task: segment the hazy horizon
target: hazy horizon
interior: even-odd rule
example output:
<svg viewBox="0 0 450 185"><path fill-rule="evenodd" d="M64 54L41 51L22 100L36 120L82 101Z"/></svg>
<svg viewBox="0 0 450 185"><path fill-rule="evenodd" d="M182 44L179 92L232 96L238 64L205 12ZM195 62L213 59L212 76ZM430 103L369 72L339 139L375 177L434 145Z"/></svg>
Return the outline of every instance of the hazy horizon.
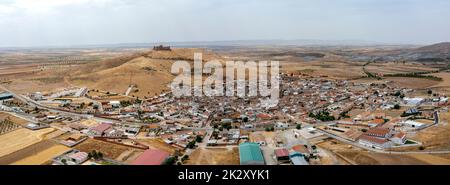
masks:
<svg viewBox="0 0 450 185"><path fill-rule="evenodd" d="M270 0L227 1L213 0L209 1L193 0L175 0L168 2L151 0L14 0L4 0L0 4L0 47L70 46L139 43L182 42L221 42L226 41L291 40L345 41L391 44L405 44L424 45L442 42L450 41L450 10L450 2L443 0L422 1L418 0L353 0L331 1L323 0L311 1L301 0L297 1L291 0L274 1Z"/></svg>

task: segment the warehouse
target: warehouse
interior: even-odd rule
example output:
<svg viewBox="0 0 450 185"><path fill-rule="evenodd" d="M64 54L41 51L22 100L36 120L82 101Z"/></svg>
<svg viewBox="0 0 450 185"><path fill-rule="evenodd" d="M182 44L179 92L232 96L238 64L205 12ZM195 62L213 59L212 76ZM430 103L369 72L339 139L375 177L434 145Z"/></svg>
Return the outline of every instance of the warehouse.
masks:
<svg viewBox="0 0 450 185"><path fill-rule="evenodd" d="M240 163L242 165L264 165L265 163L260 147L259 143L247 142L239 145L239 149Z"/></svg>
<svg viewBox="0 0 450 185"><path fill-rule="evenodd" d="M0 100L5 100L13 98L13 95L11 93L7 92L1 92L0 95Z"/></svg>

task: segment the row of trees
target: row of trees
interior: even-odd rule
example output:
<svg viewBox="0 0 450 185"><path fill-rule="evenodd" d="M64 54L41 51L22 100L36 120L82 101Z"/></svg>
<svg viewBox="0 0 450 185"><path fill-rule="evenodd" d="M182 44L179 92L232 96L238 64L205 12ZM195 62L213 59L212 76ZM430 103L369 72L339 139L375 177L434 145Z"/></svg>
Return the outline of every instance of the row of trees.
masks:
<svg viewBox="0 0 450 185"><path fill-rule="evenodd" d="M325 121L334 121L336 118L334 116L330 115L331 114L327 111L320 111L319 113L315 114L312 112L309 113L309 117L314 118L318 120Z"/></svg>

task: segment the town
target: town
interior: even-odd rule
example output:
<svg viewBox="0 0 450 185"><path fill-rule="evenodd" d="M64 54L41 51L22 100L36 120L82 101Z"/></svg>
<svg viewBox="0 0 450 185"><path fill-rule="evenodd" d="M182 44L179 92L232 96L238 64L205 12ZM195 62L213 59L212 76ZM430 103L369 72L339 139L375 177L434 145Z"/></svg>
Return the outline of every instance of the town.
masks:
<svg viewBox="0 0 450 185"><path fill-rule="evenodd" d="M152 97L139 98L128 95L129 91L138 89L138 85L131 85L127 93L109 92L83 87L76 87L49 92L37 92L18 94L1 85L0 108L2 114L0 134L4 135L20 128L35 132L52 129L52 148L57 148L57 156L41 159L40 163L60 165L125 164L141 165L204 164L198 153L217 150L222 152L212 152L212 156L208 156L217 164L263 165L309 165L355 163L341 154L339 160L329 161L337 156L327 150L324 143L339 144L345 148L384 154L402 154L412 148L419 153L426 149L420 140L415 140L410 137L429 127L435 127L441 124L440 114L448 114L448 97L428 89L427 94L419 95L412 89L394 86L390 81L360 82L332 79L321 76L314 76L300 73L280 73L280 100L276 106L268 106L261 102L259 97L194 97L176 97L170 92L165 92ZM158 46L153 50L170 50L170 47ZM220 160L233 161L228 163Z"/></svg>

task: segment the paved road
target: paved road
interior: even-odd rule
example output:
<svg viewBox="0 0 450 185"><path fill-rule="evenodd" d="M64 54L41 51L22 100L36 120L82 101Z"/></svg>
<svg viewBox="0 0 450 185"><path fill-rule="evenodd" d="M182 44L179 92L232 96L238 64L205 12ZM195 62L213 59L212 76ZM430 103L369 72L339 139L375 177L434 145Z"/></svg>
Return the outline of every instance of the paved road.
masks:
<svg viewBox="0 0 450 185"><path fill-rule="evenodd" d="M387 151L376 149L362 145L357 142L351 141L333 134L321 130L317 130L320 132L332 138L350 145L368 150L369 151L377 153L392 154L446 154L450 153L450 151L408 151L404 152L394 151Z"/></svg>
<svg viewBox="0 0 450 185"><path fill-rule="evenodd" d="M42 109L46 109L52 112L54 112L72 116L79 117L87 119L93 119L100 122L107 122L116 123L120 123L119 121L110 119L94 117L93 115L76 113L71 112L58 109L49 106L43 105L31 99L18 94L12 91L1 85L0 84L0 89L1 89L10 93L16 98L21 101L35 106Z"/></svg>

